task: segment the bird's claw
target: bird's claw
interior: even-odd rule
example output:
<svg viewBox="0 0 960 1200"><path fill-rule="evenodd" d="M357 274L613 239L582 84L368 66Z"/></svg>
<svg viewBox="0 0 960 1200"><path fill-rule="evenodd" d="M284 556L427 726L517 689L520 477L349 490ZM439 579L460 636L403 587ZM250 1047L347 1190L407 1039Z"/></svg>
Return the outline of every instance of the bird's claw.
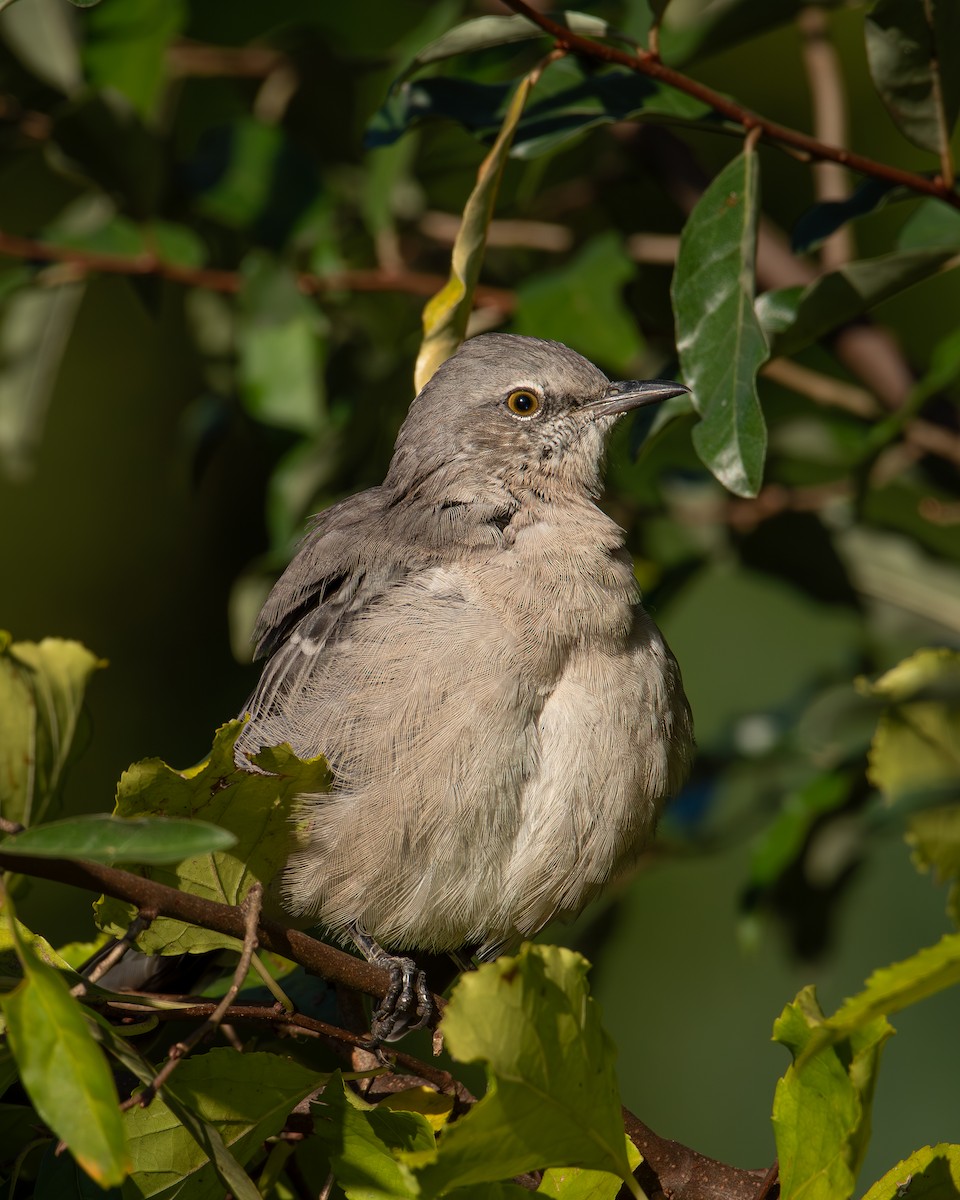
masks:
<svg viewBox="0 0 960 1200"><path fill-rule="evenodd" d="M378 963L390 972L391 980L389 989L375 1011L371 1025L371 1033L375 1043L397 1041L406 1034L423 1028L435 1014L432 996L424 973L412 959L385 955Z"/></svg>

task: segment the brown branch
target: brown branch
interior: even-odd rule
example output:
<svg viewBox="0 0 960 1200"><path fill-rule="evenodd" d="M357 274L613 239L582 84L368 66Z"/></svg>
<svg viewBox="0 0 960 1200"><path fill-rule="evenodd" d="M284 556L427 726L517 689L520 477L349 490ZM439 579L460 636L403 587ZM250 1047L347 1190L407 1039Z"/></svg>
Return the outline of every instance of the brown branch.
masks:
<svg viewBox="0 0 960 1200"><path fill-rule="evenodd" d="M129 256L96 252L48 243L0 231L0 254L29 261L71 264L83 272L161 278L185 285L227 294L239 294L245 282L241 272L207 267L191 267L169 262L149 253ZM345 270L321 276L307 272L298 273L297 279L300 290L309 295L338 291L397 292L427 297L436 293L447 281L444 276L402 269L391 270L358 268ZM508 313L515 307L515 295L509 290L479 285L474 296L476 304Z"/></svg>
<svg viewBox="0 0 960 1200"><path fill-rule="evenodd" d="M639 48L632 54L615 47L581 36L536 10L523 0L501 0L507 7L528 19L553 37L558 45L569 52L609 64L619 65L663 83L699 100L747 130L759 129L764 137L798 152L812 160L835 162L859 173L907 187L916 192L936 197L960 209L960 197L940 176L932 180L822 141L762 116L667 65L650 52Z"/></svg>

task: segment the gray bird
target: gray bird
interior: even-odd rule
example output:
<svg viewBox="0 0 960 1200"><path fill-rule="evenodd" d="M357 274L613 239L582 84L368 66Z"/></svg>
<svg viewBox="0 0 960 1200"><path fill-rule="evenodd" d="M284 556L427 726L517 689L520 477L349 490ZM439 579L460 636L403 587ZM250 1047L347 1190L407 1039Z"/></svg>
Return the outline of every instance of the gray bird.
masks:
<svg viewBox="0 0 960 1200"><path fill-rule="evenodd" d="M239 762L260 748L287 742L302 757L326 755L334 780L331 792L301 798L303 835L282 880L287 911L316 922L393 971L394 987L373 1021L374 1036L389 1040L429 1019L429 991L411 959L393 957L389 951L459 952L487 960L541 930L552 918L574 916L609 880L633 862L652 835L660 808L685 782L693 750L692 722L677 663L641 602L622 530L597 507L607 434L625 412L688 390L670 381L610 382L598 368L559 342L490 333L471 340L441 366L410 406L385 481L322 512L261 611L254 636L259 655L269 656L238 744Z"/></svg>

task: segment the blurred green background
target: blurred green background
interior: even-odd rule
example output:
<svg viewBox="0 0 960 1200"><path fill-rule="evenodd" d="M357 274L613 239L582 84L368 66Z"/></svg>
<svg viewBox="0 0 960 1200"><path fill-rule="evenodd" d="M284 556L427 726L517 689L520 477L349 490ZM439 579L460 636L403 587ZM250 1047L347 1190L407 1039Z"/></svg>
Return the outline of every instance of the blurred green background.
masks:
<svg viewBox="0 0 960 1200"><path fill-rule="evenodd" d="M108 0L86 11L52 0L21 0L0 17L0 231L86 254L86 265L9 254L0 259L0 520L3 548L1 621L19 639L73 636L110 661L89 690L89 747L68 778L69 811L108 810L117 778L131 761L154 755L182 768L204 756L216 726L238 713L258 671L242 658L257 607L312 511L381 479L411 393L426 276L447 272L450 221L462 208L485 148L461 122L429 119L386 148L366 149L363 134L412 54L462 17L498 10L495 5L378 0L356 7L290 0L270 4ZM726 496L692 453L689 414L651 435L623 426L613 441L605 505L627 529L649 605L680 660L697 723L700 763L642 874L555 937L582 947L595 963L593 982L621 1055L623 1101L659 1132L736 1165L761 1166L774 1155L768 1111L787 1055L768 1041L773 1020L802 984L816 982L827 1010L858 988L870 971L935 941L947 928L943 892L911 867L900 816L885 809L864 780L863 757L876 712L856 700L853 677L879 674L922 645L960 645L960 495L955 462L892 442L870 459L863 454L874 420L762 381L761 394L772 437L765 492L754 502ZM626 253L636 235L676 236L684 215L645 128L603 127L507 165L496 218L527 223L492 236L482 282L503 291L477 324L563 338L617 376L674 372L668 265ZM960 1118L960 1002L954 989L893 1021L901 1033L885 1051L865 1178L873 1178L921 1144L956 1139ZM687 3L706 31L685 69L785 124L810 128L810 89L796 23L785 19L729 39ZM842 62L853 146L912 170L935 165L901 138L871 87L862 44L862 10L854 4L826 18ZM960 288L956 271L929 280L877 309L907 373L921 378L957 335ZM761 146L765 213L787 231L815 199L808 166ZM777 816L825 774L838 781L835 801L810 818L781 871L764 876L762 850ZM55 943L91 935L89 912L69 890L31 885L20 914ZM455 59L439 73L493 86L545 52L544 43ZM855 227L861 256L889 250L922 202L888 205ZM682 144L708 175L739 147L728 137L693 130ZM956 433L958 387L950 370L925 403L926 418ZM826 344L802 353L803 365L843 384L865 386ZM581 5L638 34L650 21L645 4ZM204 287L204 267L233 272L239 295ZM185 271L184 283L133 266L154 256ZM333 281L314 299L297 290L295 270ZM130 269L97 270L97 254L120 255Z"/></svg>

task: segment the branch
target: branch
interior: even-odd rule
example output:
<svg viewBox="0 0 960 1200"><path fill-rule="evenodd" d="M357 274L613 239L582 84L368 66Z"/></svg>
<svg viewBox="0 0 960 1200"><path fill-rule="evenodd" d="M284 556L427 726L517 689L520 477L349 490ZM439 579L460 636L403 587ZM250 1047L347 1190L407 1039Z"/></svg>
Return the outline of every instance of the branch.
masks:
<svg viewBox="0 0 960 1200"><path fill-rule="evenodd" d="M227 294L240 293L245 279L240 272L214 268L186 266L166 261L150 253L130 256L89 251L48 243L0 231L0 254L29 261L69 263L83 272L161 278L185 285ZM444 276L402 269L359 269L343 270L323 277L303 271L296 276L301 291L309 295L335 291L398 292L428 297L436 293L447 281ZM479 285L474 296L475 304L509 313L515 307L515 296L510 290Z"/></svg>
<svg viewBox="0 0 960 1200"><path fill-rule="evenodd" d="M502 0L506 6L528 19L553 37L558 46L570 52L605 63L619 65L659 81L699 100L748 131L758 128L766 138L800 153L808 159L838 163L852 170L941 199L955 208L960 208L960 196L939 176L932 180L849 151L845 148L826 143L764 117L665 64L651 52L638 48L633 54L579 35L534 9L523 0Z"/></svg>

